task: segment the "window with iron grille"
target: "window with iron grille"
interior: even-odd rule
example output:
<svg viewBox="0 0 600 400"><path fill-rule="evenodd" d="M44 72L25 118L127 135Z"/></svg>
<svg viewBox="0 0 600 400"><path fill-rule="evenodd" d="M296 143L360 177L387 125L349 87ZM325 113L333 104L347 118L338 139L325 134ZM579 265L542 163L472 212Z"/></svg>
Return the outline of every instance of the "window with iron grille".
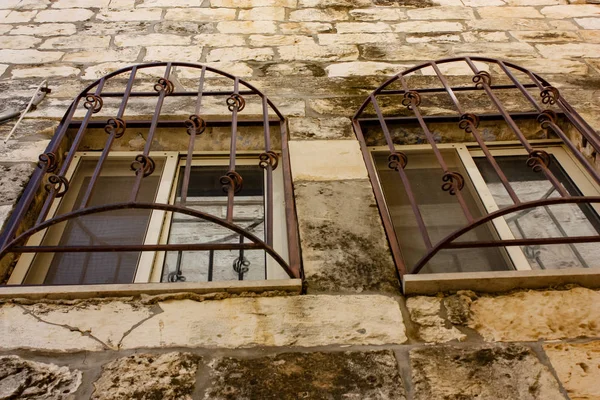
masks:
<svg viewBox="0 0 600 400"><path fill-rule="evenodd" d="M597 246L600 236L600 177L594 165L600 142L595 132L560 94L558 90L537 74L511 63L483 57L462 57L431 62L412 68L391 78L367 98L353 119L353 125L361 146L393 254L401 276L413 274L522 270L547 270L599 267L600 251Z"/></svg>
<svg viewBox="0 0 600 400"><path fill-rule="evenodd" d="M72 103L45 153L41 155L39 165L3 232L1 240L3 263L11 266L7 284L47 285L161 282L285 279L301 277L296 221L291 183L285 119L267 97L246 82L210 67L186 63L154 63L129 67L113 73L88 86Z"/></svg>

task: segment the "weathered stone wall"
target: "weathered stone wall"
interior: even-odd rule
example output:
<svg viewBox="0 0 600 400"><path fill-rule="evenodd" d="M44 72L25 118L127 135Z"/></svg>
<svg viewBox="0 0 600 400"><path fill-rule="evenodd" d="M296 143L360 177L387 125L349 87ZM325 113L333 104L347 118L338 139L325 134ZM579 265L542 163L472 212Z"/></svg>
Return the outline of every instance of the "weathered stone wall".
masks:
<svg viewBox="0 0 600 400"><path fill-rule="evenodd" d="M71 99L93 80L117 68L140 62L174 60L206 63L246 79L266 93L289 119L291 161L308 295L287 297L277 293L238 297L185 295L102 300L38 302L14 299L0 305L0 398L183 399L349 398L372 399L600 399L600 291L579 288L486 295L467 292L403 299L360 151L349 120L364 98L390 75L419 62L456 55L474 54L507 59L536 71L553 83L596 129L600 126L597 110L600 105L600 5L570 4L563 0L6 0L0 1L0 111L24 106L41 80L48 79L52 92L24 121L8 144L0 144L0 221L4 221ZM119 150L144 146L135 131ZM0 125L0 138L9 132L14 122ZM92 139L85 148L98 148Z"/></svg>

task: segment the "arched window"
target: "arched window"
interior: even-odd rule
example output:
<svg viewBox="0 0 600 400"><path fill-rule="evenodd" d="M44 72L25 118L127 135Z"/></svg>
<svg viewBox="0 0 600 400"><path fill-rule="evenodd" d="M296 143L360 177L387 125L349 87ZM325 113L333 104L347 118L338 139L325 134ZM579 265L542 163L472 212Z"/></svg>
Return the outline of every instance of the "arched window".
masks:
<svg viewBox="0 0 600 400"><path fill-rule="evenodd" d="M594 131L552 85L535 73L511 63L485 57L457 57L419 65L392 77L367 98L354 117L353 125L361 147L396 264L401 275L410 274L520 270L544 270L600 267L600 217L600 179L594 159L600 150L600 140Z"/></svg>
<svg viewBox="0 0 600 400"><path fill-rule="evenodd" d="M264 94L239 78L207 66L170 62L138 65L116 71L91 84L76 97L67 111L7 224L0 239L2 263L14 265L8 284L109 284L114 283L276 279L301 277L299 250L284 117Z"/></svg>

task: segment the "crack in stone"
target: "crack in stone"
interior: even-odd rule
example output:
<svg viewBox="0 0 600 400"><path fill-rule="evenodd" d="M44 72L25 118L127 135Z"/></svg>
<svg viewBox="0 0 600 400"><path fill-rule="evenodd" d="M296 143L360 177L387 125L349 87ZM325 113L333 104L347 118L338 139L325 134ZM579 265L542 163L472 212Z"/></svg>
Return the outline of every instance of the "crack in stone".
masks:
<svg viewBox="0 0 600 400"><path fill-rule="evenodd" d="M20 305L15 305L18 307L26 314L30 315L37 320L43 323L60 327L67 329L72 332L78 332L82 335L90 338L96 341L102 345L105 350L110 350L115 349L108 345L98 338L93 335L90 331L84 331L77 327L72 326L67 324L59 324L44 320L36 315L31 311L27 309Z"/></svg>
<svg viewBox="0 0 600 400"><path fill-rule="evenodd" d="M164 312L164 311L158 304L154 304L148 311L152 314L151 315L145 318L144 318L136 323L130 328L125 332L117 344L116 349L120 351L122 344L123 340L134 330L141 325L147 321Z"/></svg>

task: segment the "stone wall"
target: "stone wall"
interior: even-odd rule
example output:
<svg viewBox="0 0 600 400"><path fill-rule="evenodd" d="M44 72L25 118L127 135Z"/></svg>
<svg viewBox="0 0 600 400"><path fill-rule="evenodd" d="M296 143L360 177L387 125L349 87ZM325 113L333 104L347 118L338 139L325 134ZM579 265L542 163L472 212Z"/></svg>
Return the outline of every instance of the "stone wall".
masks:
<svg viewBox="0 0 600 400"><path fill-rule="evenodd" d="M0 111L24 106L41 80L48 79L53 92L26 118L8 144L0 144L0 217L4 222L71 99L93 80L120 67L142 62L175 60L205 63L242 77L266 93L289 119L291 161L308 295L287 297L280 293L146 296L112 299L34 301L23 299L2 300L0 311L0 398L74 399L259 399L336 398L377 399L600 399L600 291L574 287L491 295L463 292L405 298L401 296L395 270L357 141L349 120L365 97L390 75L423 61L457 55L475 54L511 60L542 74L598 129L600 98L600 5L572 4L559 0L2 0L0 6ZM10 131L14 121L0 126L0 138Z"/></svg>

